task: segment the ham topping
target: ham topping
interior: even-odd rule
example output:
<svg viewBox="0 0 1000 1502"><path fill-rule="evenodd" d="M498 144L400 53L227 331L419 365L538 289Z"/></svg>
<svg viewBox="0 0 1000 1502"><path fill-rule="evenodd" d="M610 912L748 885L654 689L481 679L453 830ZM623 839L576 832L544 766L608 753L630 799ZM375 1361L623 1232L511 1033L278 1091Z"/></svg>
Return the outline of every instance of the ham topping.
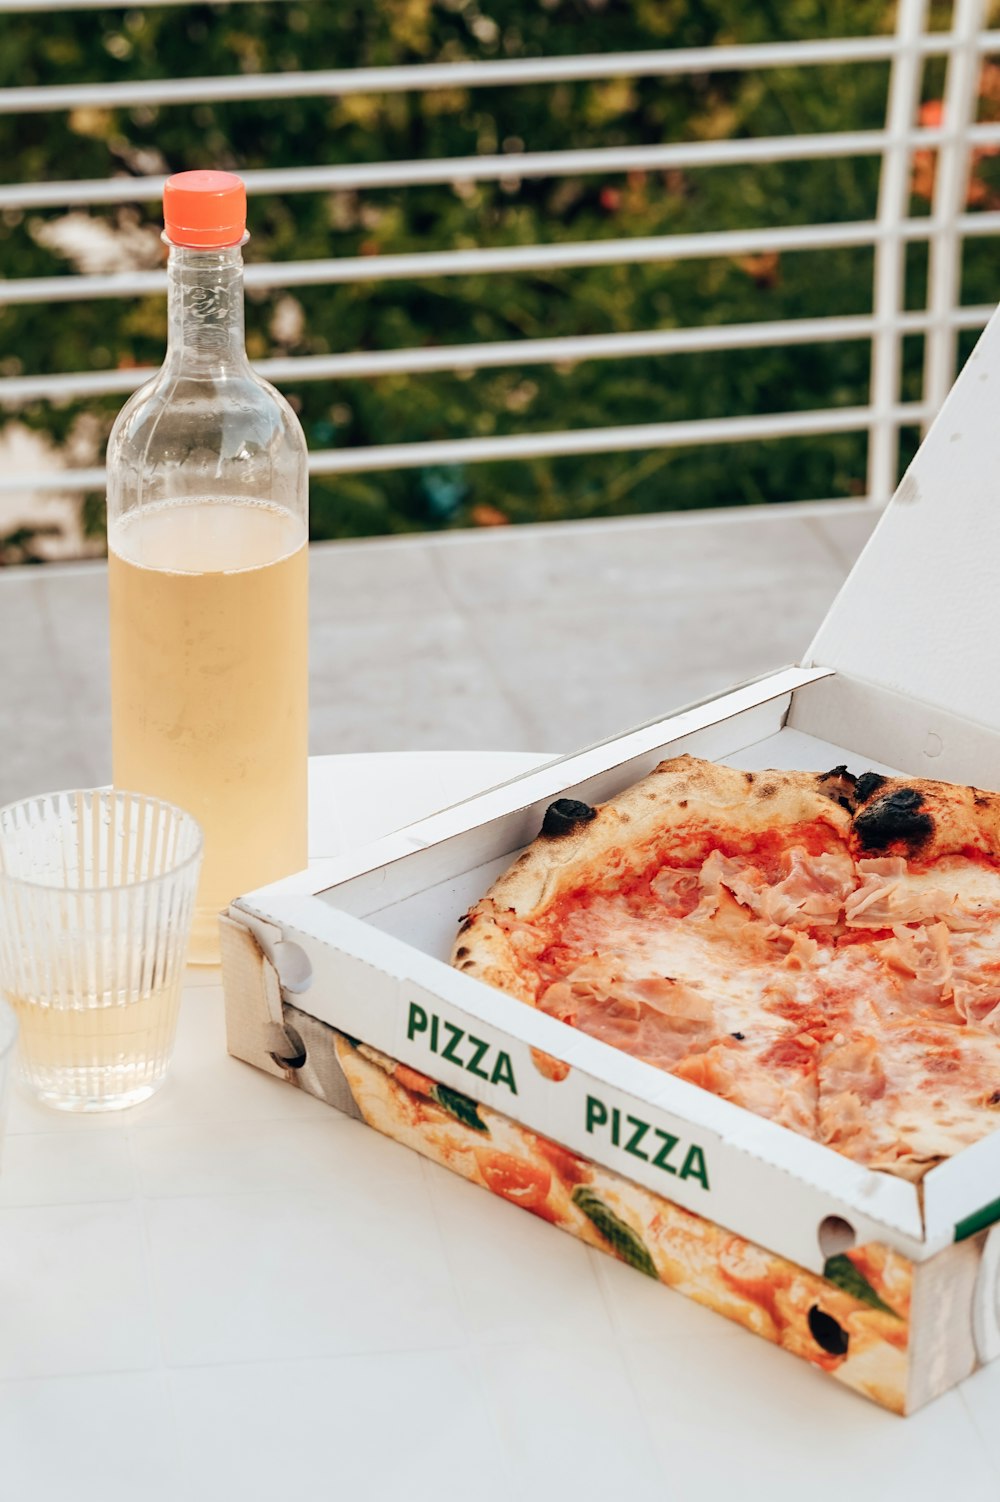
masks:
<svg viewBox="0 0 1000 1502"><path fill-rule="evenodd" d="M950 928L961 929L976 927L975 917L960 906L956 894L935 886L917 887L907 881L907 865L903 858L860 859L856 865L862 884L846 899L845 920L848 926L867 928L894 928L897 924L922 923L929 919L942 919Z"/></svg>
<svg viewBox="0 0 1000 1502"><path fill-rule="evenodd" d="M804 928L836 925L847 898L854 886L853 863L846 852L811 855L802 847L792 847L788 852L789 872L777 884L769 885L760 869L713 852L704 863L700 879L706 902L712 900L720 885L726 887L738 902L764 921L781 927Z"/></svg>
<svg viewBox="0 0 1000 1502"><path fill-rule="evenodd" d="M613 962L595 956L576 967L567 977L545 988L538 1001L539 1009L606 1042L663 1067L669 1067L709 1043L715 1033L714 1010L711 999L692 987L666 977L650 976L638 978L623 975Z"/></svg>
<svg viewBox="0 0 1000 1502"><path fill-rule="evenodd" d="M990 873L969 872L966 862L909 871L901 858L853 859L843 848L812 855L801 843L769 856L709 854L698 868L667 865L618 892L600 890L568 906L548 931L511 921L511 940L523 961L536 964L539 1009L588 1034L776 1122L835 1146L849 1157L916 1178L945 1145L973 1141L992 1128L1000 1103L1000 943L990 940L1000 902L990 895ZM990 1045L968 1101L957 1098L951 1075L966 1074L986 1043Z"/></svg>
<svg viewBox="0 0 1000 1502"><path fill-rule="evenodd" d="M949 930L943 921L928 926L908 927L897 925L893 927L893 938L878 945L878 950L887 965L905 979L905 997L919 1005L935 1007L951 1000L953 993L953 963L949 939Z"/></svg>

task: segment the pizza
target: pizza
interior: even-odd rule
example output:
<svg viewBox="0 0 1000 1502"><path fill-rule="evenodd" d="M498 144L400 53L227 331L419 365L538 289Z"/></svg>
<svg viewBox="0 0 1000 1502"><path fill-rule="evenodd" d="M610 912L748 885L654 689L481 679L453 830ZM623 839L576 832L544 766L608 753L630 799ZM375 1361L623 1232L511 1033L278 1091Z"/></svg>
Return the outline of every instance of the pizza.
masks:
<svg viewBox="0 0 1000 1502"><path fill-rule="evenodd" d="M900 1413L905 1408L913 1271L910 1260L882 1244L868 1244L827 1259L822 1274L806 1269L681 1207L363 1043L334 1032L334 1055L365 1123L431 1160L702 1304L834 1376L848 1386Z"/></svg>
<svg viewBox="0 0 1000 1502"><path fill-rule="evenodd" d="M848 773L746 772L683 755L662 763L640 783L598 808L565 797L549 806L540 835L464 918L451 958L457 968L602 1041L865 1164L912 1180L1000 1125L1000 795L940 782Z"/></svg>

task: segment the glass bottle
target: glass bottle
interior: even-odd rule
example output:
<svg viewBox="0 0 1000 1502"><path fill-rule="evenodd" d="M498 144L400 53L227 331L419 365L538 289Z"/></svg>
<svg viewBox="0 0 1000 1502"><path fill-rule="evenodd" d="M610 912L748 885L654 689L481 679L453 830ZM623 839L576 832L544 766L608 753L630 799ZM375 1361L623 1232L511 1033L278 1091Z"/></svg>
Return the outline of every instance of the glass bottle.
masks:
<svg viewBox="0 0 1000 1502"><path fill-rule="evenodd" d="M112 679L113 767L115 786L159 796L195 814L205 833L205 851L190 957L208 964L218 959L218 913L236 896L305 867L307 856L307 454L303 432L288 403L250 368L244 344L242 262L247 203L240 178L220 172L186 172L168 179L164 196L169 285L167 354L161 370L128 401L116 421L108 445L108 522Z"/></svg>

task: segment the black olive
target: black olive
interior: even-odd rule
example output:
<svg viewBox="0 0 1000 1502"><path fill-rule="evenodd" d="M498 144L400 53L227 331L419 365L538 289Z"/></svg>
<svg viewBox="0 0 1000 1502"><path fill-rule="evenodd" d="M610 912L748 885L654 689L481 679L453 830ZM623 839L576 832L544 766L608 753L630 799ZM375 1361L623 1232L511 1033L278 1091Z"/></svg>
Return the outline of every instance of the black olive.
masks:
<svg viewBox="0 0 1000 1502"><path fill-rule="evenodd" d="M596 816L596 809L582 801L562 798L553 802L546 811L542 826L542 834L550 836L559 836L569 832L578 825L593 820Z"/></svg>
<svg viewBox="0 0 1000 1502"><path fill-rule="evenodd" d="M813 1305L808 1314L808 1323L811 1334L819 1346L830 1355L839 1356L847 1355L849 1343L849 1335L834 1318L822 1310L818 1305Z"/></svg>

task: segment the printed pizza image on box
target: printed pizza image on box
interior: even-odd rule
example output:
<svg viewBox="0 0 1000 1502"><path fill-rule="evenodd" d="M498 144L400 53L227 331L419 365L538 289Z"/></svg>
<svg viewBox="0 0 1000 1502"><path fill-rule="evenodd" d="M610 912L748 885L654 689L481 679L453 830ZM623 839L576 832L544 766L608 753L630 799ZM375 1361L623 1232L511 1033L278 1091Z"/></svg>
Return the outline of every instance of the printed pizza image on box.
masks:
<svg viewBox="0 0 1000 1502"><path fill-rule="evenodd" d="M304 1081L290 1068L288 1078L427 1158L616 1258L834 1375L840 1381L898 1413L905 1407L913 1264L890 1248L873 1244L828 1256L822 1275L803 1269L612 1171L374 1049L289 1009L286 1026L308 1037L313 1074ZM590 1096L586 1111L595 1131L604 1128L638 1153L649 1129L633 1117L616 1121L617 1111ZM661 1133L648 1149L666 1168L674 1146ZM687 1149L689 1172L701 1176L706 1170L698 1148ZM414 1028L430 1027L427 1013L414 1005ZM538 1060L544 1073L550 1062Z"/></svg>
<svg viewBox="0 0 1000 1502"><path fill-rule="evenodd" d="M1000 807L1000 683L987 658L1000 615L992 561L1000 556L1000 514L991 492L995 376L1000 382L1000 324L994 318L803 662L528 773L360 851L238 900L222 922L229 1050L771 1341L888 1409L908 1414L1000 1353Z"/></svg>

